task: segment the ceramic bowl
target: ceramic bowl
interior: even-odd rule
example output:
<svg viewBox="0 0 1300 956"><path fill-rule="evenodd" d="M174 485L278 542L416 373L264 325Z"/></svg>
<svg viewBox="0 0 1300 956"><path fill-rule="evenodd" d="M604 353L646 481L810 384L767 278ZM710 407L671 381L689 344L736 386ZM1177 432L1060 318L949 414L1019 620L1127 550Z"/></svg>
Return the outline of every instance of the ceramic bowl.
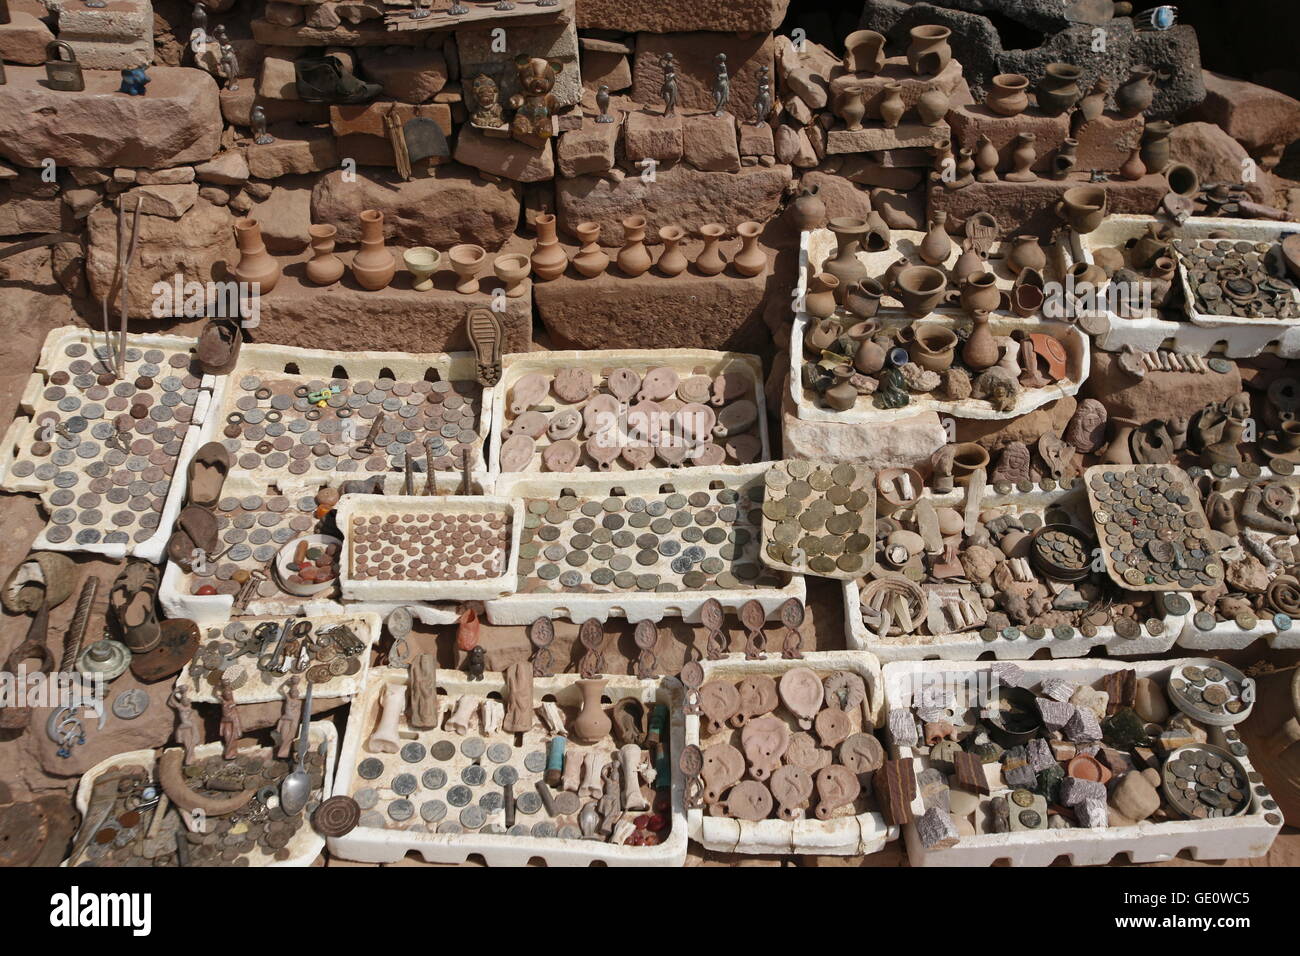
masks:
<svg viewBox="0 0 1300 956"><path fill-rule="evenodd" d="M341 558L343 541L330 535L313 534L298 537L285 544L278 553L275 560L276 584L286 592L298 596L313 596L334 587L338 580L337 576L328 582L312 584L293 584L289 579L293 573L288 566L293 561L299 542L305 541L310 545L326 546L332 544L338 546Z"/></svg>

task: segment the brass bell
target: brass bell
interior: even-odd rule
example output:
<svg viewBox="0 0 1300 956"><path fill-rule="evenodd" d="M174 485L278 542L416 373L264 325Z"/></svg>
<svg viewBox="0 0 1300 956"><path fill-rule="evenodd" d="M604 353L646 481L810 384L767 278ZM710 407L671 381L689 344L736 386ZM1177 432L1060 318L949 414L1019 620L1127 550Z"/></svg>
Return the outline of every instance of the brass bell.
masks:
<svg viewBox="0 0 1300 956"><path fill-rule="evenodd" d="M85 89L84 79L81 66L77 63L75 52L66 41L54 41L47 45L47 60L45 64L48 88L61 91L81 91ZM66 53L66 59L62 55Z"/></svg>

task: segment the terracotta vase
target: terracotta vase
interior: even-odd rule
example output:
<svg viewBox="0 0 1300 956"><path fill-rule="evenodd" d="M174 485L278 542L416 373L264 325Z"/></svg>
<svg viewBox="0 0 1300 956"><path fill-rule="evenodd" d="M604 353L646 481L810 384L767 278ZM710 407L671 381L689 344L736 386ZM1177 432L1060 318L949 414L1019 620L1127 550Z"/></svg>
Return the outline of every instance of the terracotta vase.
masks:
<svg viewBox="0 0 1300 956"><path fill-rule="evenodd" d="M1091 122L1103 115L1110 90L1109 81L1104 78L1099 78L1093 88L1092 91L1081 99L1078 104L1080 121L1084 124Z"/></svg>
<svg viewBox="0 0 1300 956"><path fill-rule="evenodd" d="M541 281L551 281L563 275L568 265L567 256L558 241L556 217L552 214L541 214L536 217L535 226L537 237L530 259L534 276Z"/></svg>
<svg viewBox="0 0 1300 956"><path fill-rule="evenodd" d="M1082 93L1078 82L1082 75L1082 71L1069 63L1048 63L1036 89L1038 109L1049 116L1059 115L1072 107L1080 100Z"/></svg>
<svg viewBox="0 0 1300 956"><path fill-rule="evenodd" d="M1148 225L1147 232L1136 240L1131 247L1130 256L1134 265L1139 268L1148 268L1157 258L1169 255L1171 239L1176 238L1171 224L1153 222Z"/></svg>
<svg viewBox="0 0 1300 956"><path fill-rule="evenodd" d="M1015 142L1015 147L1011 154L1012 168L1003 178L1009 182L1032 182L1036 180L1038 175L1031 169L1037 158L1037 153L1035 148L1036 134L1024 132L1017 135Z"/></svg>
<svg viewBox="0 0 1300 956"><path fill-rule="evenodd" d="M820 185L804 186L799 195L789 206L789 218L799 231L810 231L824 226L827 214L825 203L819 198ZM663 238L662 228L659 235Z"/></svg>
<svg viewBox="0 0 1300 956"><path fill-rule="evenodd" d="M1134 149L1127 160L1120 166L1119 173L1125 180L1134 181L1141 179L1148 171L1142 159L1142 151L1140 147Z"/></svg>
<svg viewBox="0 0 1300 956"><path fill-rule="evenodd" d="M1016 236L1012 241L1011 248L1005 253L1004 261L1008 269L1017 275L1027 269L1042 270L1046 264L1046 255L1039 243L1037 236L1031 235Z"/></svg>
<svg viewBox="0 0 1300 956"><path fill-rule="evenodd" d="M653 261L645 245L645 241L647 223L643 216L628 216L622 220L624 231L624 244L616 259L619 270L629 277L636 277L645 273L652 265Z"/></svg>
<svg viewBox="0 0 1300 956"><path fill-rule="evenodd" d="M740 274L749 277L758 276L766 270L768 263L767 256L758 245L758 240L762 227L760 223L753 221L746 221L737 225L737 232L742 241L742 247L733 258L732 264Z"/></svg>
<svg viewBox="0 0 1300 956"><path fill-rule="evenodd" d="M902 85L897 82L890 82L884 88L877 109L882 122L887 128L896 128L906 111L906 106L902 98Z"/></svg>
<svg viewBox="0 0 1300 956"><path fill-rule="evenodd" d="M844 365L835 367L832 371L836 384L827 389L822 396L824 403L833 410L842 411L851 410L856 404L858 397L857 389L850 380L855 371L852 366Z"/></svg>
<svg viewBox="0 0 1300 956"><path fill-rule="evenodd" d="M437 269L440 261L440 255L434 247L412 247L404 251L402 256L403 262L412 278L412 291L427 291L433 288L433 276Z"/></svg>
<svg viewBox="0 0 1300 956"><path fill-rule="evenodd" d="M918 253L923 261L932 266L940 266L946 261L952 250L952 242L945 228L947 216L946 211L938 210L933 214L929 228L918 249Z"/></svg>
<svg viewBox="0 0 1300 956"><path fill-rule="evenodd" d="M943 122L948 112L949 106L949 96L942 90L936 88L925 91L918 99L915 105L915 109L922 124L928 127L934 127Z"/></svg>
<svg viewBox="0 0 1300 956"><path fill-rule="evenodd" d="M1147 123L1144 130L1140 151L1141 160L1148 173L1162 173L1170 163L1171 156L1170 147L1170 138L1173 128L1172 122L1162 120Z"/></svg>
<svg viewBox="0 0 1300 956"><path fill-rule="evenodd" d="M932 312L938 305L946 292L947 278L943 272L931 266L907 266L898 273L895 284L896 293L904 308L907 315L912 318L922 318Z"/></svg>
<svg viewBox="0 0 1300 956"><path fill-rule="evenodd" d="M975 178L978 182L987 183L997 182L998 178L996 170L999 160L999 155L988 136L980 135L974 152Z"/></svg>
<svg viewBox="0 0 1300 956"><path fill-rule="evenodd" d="M576 226L575 231L582 245L572 261L575 270L584 277L591 278L604 274L609 264L609 257L598 244L601 228L599 222L585 221Z"/></svg>
<svg viewBox="0 0 1300 956"><path fill-rule="evenodd" d="M885 63L885 48L886 38L878 32L870 30L860 30L849 34L844 40L846 50L843 62L846 71L850 73L861 73L872 75L880 72Z"/></svg>
<svg viewBox="0 0 1300 956"><path fill-rule="evenodd" d="M659 257L656 267L658 272L665 277L674 277L684 272L690 263L678 247L685 237L685 231L677 226L665 226L660 228L658 233L663 245L663 249Z"/></svg>
<svg viewBox="0 0 1300 956"><path fill-rule="evenodd" d="M822 271L833 275L839 282L839 287L843 289L868 277L867 267L858 259L858 253L864 239L870 230L867 220L849 217L836 217L829 220L827 227L836 237L837 247L835 255L826 259L822 266Z"/></svg>
<svg viewBox="0 0 1300 956"><path fill-rule="evenodd" d="M982 271L966 277L960 283L960 302L964 311L973 314L980 311L990 312L996 309L1001 301L1001 293L996 284L996 278L993 273Z"/></svg>
<svg viewBox="0 0 1300 956"><path fill-rule="evenodd" d="M1002 116L1013 117L1023 112L1029 105L1028 87L1029 79L1023 75L1011 73L994 76L984 102L985 107Z"/></svg>
<svg viewBox="0 0 1300 956"><path fill-rule="evenodd" d="M970 183L976 170L976 165L973 148L963 147L958 150L958 160L956 168L957 179L950 185L954 188L959 188Z"/></svg>
<svg viewBox="0 0 1300 956"><path fill-rule="evenodd" d="M1190 198L1196 194L1200 186L1200 177L1194 168L1184 163L1171 163L1162 171L1168 182L1170 191L1179 196Z"/></svg>
<svg viewBox="0 0 1300 956"><path fill-rule="evenodd" d="M1118 89L1115 94L1116 109L1124 118L1133 118L1146 111L1150 106L1155 97L1154 71L1148 67L1140 66L1133 69L1129 80Z"/></svg>
<svg viewBox="0 0 1300 956"><path fill-rule="evenodd" d="M927 24L912 28L910 32L911 42L907 51L908 63L913 73L919 75L936 75L942 72L952 58L952 52L948 42L951 35L950 28L935 24Z"/></svg>
<svg viewBox="0 0 1300 956"><path fill-rule="evenodd" d="M908 354L912 361L929 371L942 372L951 367L958 342L958 337L950 328L935 324L921 323L914 327L915 337L908 347Z"/></svg>
<svg viewBox="0 0 1300 956"><path fill-rule="evenodd" d="M964 365L971 371L980 371L999 363L1000 351L989 326L989 310L981 308L971 310L973 322L971 332L963 346L961 356Z"/></svg>
<svg viewBox="0 0 1300 956"><path fill-rule="evenodd" d="M864 338L858 345L854 355L853 363L856 370L864 374L872 375L877 373L883 368L886 356L885 349L872 338Z"/></svg>
<svg viewBox="0 0 1300 956"><path fill-rule="evenodd" d="M1113 416L1109 419L1112 426L1112 436L1105 453L1099 461L1104 464L1134 464L1131 449L1131 437L1141 423L1130 419Z"/></svg>
<svg viewBox="0 0 1300 956"><path fill-rule="evenodd" d="M1087 234L1099 227L1107 215L1108 207L1108 193L1104 188L1096 186L1079 186L1067 190L1056 204L1055 208L1058 216L1079 234Z"/></svg>
<svg viewBox="0 0 1300 956"><path fill-rule="evenodd" d="M573 740L580 745L589 746L597 744L609 734L612 726L611 719L604 709L601 696L608 681L601 679L576 681L582 695L581 711L575 720L570 723L569 728Z"/></svg>
<svg viewBox="0 0 1300 956"><path fill-rule="evenodd" d="M808 288L804 298L804 308L807 313L817 318L827 318L834 313L836 306L836 298L835 293L840 284L835 276L825 272L813 274L809 279Z"/></svg>
<svg viewBox="0 0 1300 956"><path fill-rule="evenodd" d="M720 274L726 268L726 262L719 249L719 243L725 232L725 228L721 224L711 223L700 227L700 234L704 241L704 246L695 261L695 267L702 274L711 276Z"/></svg>
<svg viewBox="0 0 1300 956"><path fill-rule="evenodd" d="M268 253L262 239L259 222L251 218L240 218L234 225L240 260L230 271L237 281L255 285L257 294L266 294L272 291L281 277L281 268L275 258Z"/></svg>
<svg viewBox="0 0 1300 956"><path fill-rule="evenodd" d="M849 87L837 91L832 106L832 112L843 121L847 130L852 131L858 131L863 129L862 121L866 114L866 101L864 93L861 89Z"/></svg>
<svg viewBox="0 0 1300 956"><path fill-rule="evenodd" d="M313 258L306 263L306 275L311 282L320 285L329 285L339 280L345 270L343 262L334 252L337 228L330 224L314 224L308 227Z"/></svg>
<svg viewBox="0 0 1300 956"><path fill-rule="evenodd" d="M360 249L353 258L351 266L354 279L365 289L375 291L385 288L391 281L396 272L397 264L395 257L384 245L384 214L378 210L368 209L360 212L361 232Z"/></svg>

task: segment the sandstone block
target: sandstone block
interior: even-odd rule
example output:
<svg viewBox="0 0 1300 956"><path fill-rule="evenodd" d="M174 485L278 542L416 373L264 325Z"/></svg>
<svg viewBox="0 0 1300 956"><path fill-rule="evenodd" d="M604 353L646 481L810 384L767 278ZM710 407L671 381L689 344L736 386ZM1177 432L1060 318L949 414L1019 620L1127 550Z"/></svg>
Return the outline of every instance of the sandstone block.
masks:
<svg viewBox="0 0 1300 956"><path fill-rule="evenodd" d="M713 113L701 113L684 117L683 126L684 145L683 158L697 169L709 171L739 171L740 164L735 118L728 112L716 117Z"/></svg>
<svg viewBox="0 0 1300 956"><path fill-rule="evenodd" d="M730 82L729 110L741 120L755 119L753 105L757 91L757 79L760 66L767 66L774 98L778 92L773 58L774 42L769 33L659 33L638 32L633 69L632 97L639 103L662 105L661 90L663 78L660 62L663 54L670 51L674 54L678 84L678 110L713 109L712 89L715 73L715 58L718 53L726 53Z"/></svg>
<svg viewBox="0 0 1300 956"><path fill-rule="evenodd" d="M476 168L486 173L520 182L537 182L552 179L555 174L554 155L549 139L539 150L510 138L488 137L470 124L464 124L457 135L453 156L456 162Z"/></svg>
<svg viewBox="0 0 1300 956"><path fill-rule="evenodd" d="M619 123L599 123L591 119L585 119L581 128L564 133L557 143L557 158L561 175L571 178L578 175L603 173L612 168L615 160L615 153L620 127Z"/></svg>
<svg viewBox="0 0 1300 956"><path fill-rule="evenodd" d="M46 48L55 38L43 21L30 13L16 10L11 12L11 19L9 23L0 25L0 59L7 63L35 66L43 65L46 60Z"/></svg>
<svg viewBox="0 0 1300 956"><path fill-rule="evenodd" d="M267 144L249 144L245 150L251 176L262 179L274 179L283 175L311 173L338 167L339 159L333 135L327 127L310 127L287 124L279 124L269 128L275 142Z"/></svg>
<svg viewBox="0 0 1300 956"><path fill-rule="evenodd" d="M684 139L683 120L680 114L666 116L644 111L636 111L628 114L624 130L624 146L629 162L636 164L647 158L652 159L661 164L671 164L680 161L684 152Z"/></svg>

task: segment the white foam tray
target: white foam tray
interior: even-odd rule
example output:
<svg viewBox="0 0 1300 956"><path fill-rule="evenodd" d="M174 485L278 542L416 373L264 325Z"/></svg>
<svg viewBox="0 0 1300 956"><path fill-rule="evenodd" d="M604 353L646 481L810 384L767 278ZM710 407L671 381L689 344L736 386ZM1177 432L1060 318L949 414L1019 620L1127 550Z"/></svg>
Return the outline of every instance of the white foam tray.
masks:
<svg viewBox="0 0 1300 956"><path fill-rule="evenodd" d="M425 829L395 830L359 826L344 836L327 840L330 853L343 859L373 863L392 863L414 851L427 862L463 863L471 853L481 856L491 866L525 866L532 858L541 858L550 866L587 866L598 861L611 866L683 866L686 857L687 829L684 808L684 781L677 763L684 744L684 728L679 685L674 682L643 681L627 676L610 676L603 693L613 701L631 697L641 701L667 704L670 713L671 829L666 840L652 847L626 846L581 839L518 837L506 834L436 833ZM381 708L380 693L387 683L406 683L410 672L403 668L373 668L362 692L352 705L347 724L334 793L353 793L355 768L366 753L363 746L377 724ZM486 672L482 681L470 681L462 671L438 669L438 693L454 700L464 694L503 699L506 693L503 673ZM533 679L534 703L551 700L576 711L582 701L576 673ZM409 730L404 714L400 727Z"/></svg>
<svg viewBox="0 0 1300 956"><path fill-rule="evenodd" d="M1075 636L1064 641L1049 634L1040 640L1032 640L1023 634L1012 641L1002 637L987 643L979 635L979 628L961 632L930 636L925 643L879 642L862 621L859 580L842 582L847 643L851 649L869 651L883 662L911 660L941 660L970 661L990 657L1007 660L1026 660L1046 650L1053 658L1084 657L1096 647L1104 647L1108 654L1120 657L1146 657L1166 652L1174 645L1190 620L1191 614L1163 617L1165 628L1157 635L1151 634L1144 625L1139 636L1131 639L1119 637L1112 626L1101 627L1093 637L1086 637L1076 629ZM1037 484L1031 492L1002 495L988 492L981 502L981 510L1009 506L1021 512L1032 512L1041 516L1047 507L1071 495L1084 496L1083 488L1047 491ZM965 503L965 489L959 486L952 492L940 495L927 488L924 494L938 506L952 506L962 513ZM1087 513L1085 499L1083 514Z"/></svg>
<svg viewBox="0 0 1300 956"><path fill-rule="evenodd" d="M220 381L206 374L201 380L191 423L187 426L156 532L143 542L78 544L73 537L61 543L50 542L46 537L47 525L32 543L32 549L97 554L116 559L135 557L154 563L162 561L166 544L185 497L188 465L196 451L209 438L215 405L213 393ZM33 416L50 371L54 369L65 345L82 342L92 349L102 342L103 336L83 327L63 326L52 330L47 336L34 371L29 378L19 401L20 414L15 416L6 430L0 450L0 482L5 491L39 494L45 514L53 511L46 482L12 477L9 473L21 446L34 438ZM128 334L128 343L131 347L188 350L193 346L193 339L177 336L150 334Z"/></svg>
<svg viewBox="0 0 1300 956"><path fill-rule="evenodd" d="M497 598L513 593L518 579L518 556L522 525L522 499L478 496L450 496L440 497L369 495L344 495L335 510L336 522L345 540L340 561L340 583L344 600L431 602ZM510 522L510 536L503 573L494 577L468 580L434 580L430 581L359 579L352 578L351 544L348 535L354 518L433 511L445 514L481 515L497 511L505 512Z"/></svg>
<svg viewBox="0 0 1300 956"><path fill-rule="evenodd" d="M1204 355L1214 352L1233 358L1256 356L1273 345L1283 358L1300 357L1300 320L1256 319L1206 315L1196 311L1184 268L1179 262L1178 275L1183 288L1187 322L1155 318L1125 319L1111 312L1107 314L1108 329L1097 337L1098 348L1108 351L1119 351L1130 345L1141 353L1166 348L1182 354ZM1147 234L1148 224L1168 221L1147 216L1111 215L1092 233L1080 235L1071 231L1070 255L1073 261L1093 262L1093 249L1121 245L1129 240ZM1176 233L1179 237L1202 238L1216 231L1227 231L1233 238L1253 241L1271 241L1300 230L1300 224L1226 218L1190 217Z"/></svg>
<svg viewBox="0 0 1300 956"><path fill-rule="evenodd" d="M309 867L320 854L326 842L311 826L309 810L303 810L307 817L286 845L292 855L283 862L264 855L259 847L250 853L250 865L272 867ZM157 763L160 751L151 749L143 749L123 753L107 758L85 772L79 782L75 799L76 808L84 816L88 808L94 782L103 774L115 767L137 765L152 773ZM308 738L311 749L327 744L322 792L308 805L313 807L331 796L337 756L337 730L330 720L314 720L309 725ZM194 751L195 757L201 759L223 752L224 744L219 741L200 744ZM267 752L270 748L261 746L240 748L239 754Z"/></svg>
<svg viewBox="0 0 1300 956"><path fill-rule="evenodd" d="M1132 826L1097 828L1075 828L964 836L953 848L929 851L922 846L914 823L903 827L909 863L914 866L990 866L1002 860L1016 866L1047 866L1060 857L1067 857L1072 865L1101 865L1123 854L1134 864L1168 860L1187 850L1196 861L1251 858L1266 855L1282 823L1278 812L1278 825L1267 823L1260 797L1252 793L1249 811L1239 816L1212 820L1144 821ZM1049 677L1090 684L1109 673L1132 668L1139 677L1166 678L1179 659L1125 663L1096 660L1076 661L1032 661L1022 667L1031 686ZM932 680L943 674L954 674L954 681L990 668L991 663L931 662L894 662L883 666L883 684L888 709L910 706L913 681L925 674ZM889 747L897 759L913 759L917 772L925 768L927 762L910 747ZM1210 727L1210 743L1225 744L1219 730ZM925 811L919 792L912 806L918 816ZM1254 770L1248 758L1239 758L1248 773Z"/></svg>
<svg viewBox="0 0 1300 956"><path fill-rule="evenodd" d="M686 590L668 593L634 591L594 593L568 592L517 593L485 603L488 619L493 625L528 625L539 617L564 618L573 621L623 619L634 622L675 618L698 623L701 606L710 598L716 598L726 610L734 614L748 601L757 599L769 619L774 619L778 608L791 597L804 601L806 592L803 575L787 575L789 580L783 587ZM626 495L657 494L667 484L682 493L726 487L738 487L756 479L761 486L768 464L762 463L744 466L722 466L715 468L663 469L619 474L499 475L496 492L503 497L557 499L561 489L572 489L581 498L609 495L611 489L621 488Z"/></svg>
<svg viewBox="0 0 1300 956"><path fill-rule="evenodd" d="M765 854L869 855L880 851L886 843L898 839L901 829L887 823L879 811L871 811L849 816L837 816L825 821L810 816L791 822L773 818L755 822L708 814L705 808L686 810L690 839L710 850L729 853ZM851 671L862 677L867 688L869 708L877 727L885 715L879 662L872 655L854 650L806 654L804 660L784 660L774 654L761 661L734 659L702 662L706 681L722 678L738 680L753 674L764 674L777 678L792 667L807 666L823 677L837 670ZM700 745L700 716L685 716L685 745Z"/></svg>
<svg viewBox="0 0 1300 956"><path fill-rule="evenodd" d="M589 369L598 383L603 369L630 368L642 375L652 368L667 366L677 371L683 378L697 374L715 376L724 372L741 372L751 377L754 387L749 396L760 412L751 432L757 434L761 442L760 462L771 458L761 361L757 356L743 353L693 349L666 349L660 350L567 351L515 353L504 356L502 378L494 389L491 432L488 453L489 470L494 474L501 472L500 455L502 432L513 420L506 410L513 384L526 373L537 372L551 376L566 367L579 366ZM533 459L523 473L542 473L541 452L550 442L539 438ZM609 471L616 473L635 473L620 456L614 460ZM578 408L561 401L551 391L545 404L561 408ZM597 470L587 465L585 457L572 473L591 473Z"/></svg>
<svg viewBox="0 0 1300 956"><path fill-rule="evenodd" d="M928 411L959 418L985 420L1006 420L1020 417L1046 404L1077 393L1090 373L1090 353L1088 339L1080 330L1068 323L1021 317L1006 312L993 312L988 326L995 336L1006 337L1016 330L1052 335L1063 343L1067 353L1067 378L1040 389L1022 390L1014 406L1006 411L998 411L982 400L943 401L935 398L909 393L911 400L907 406L897 409L880 409L872 405L872 396L860 396L854 409L841 412L819 406L803 385L801 371L805 360L803 341L812 317L801 309L795 313L789 346L789 371L787 387L799 420L847 424L887 424ZM875 318L885 327L892 328L927 323L958 329L971 325L961 309L941 308L922 319L910 319L902 310L885 307L887 296ZM794 302L802 302L807 289L810 256L815 262L819 232L801 233L798 283ZM888 255L888 261L869 267L873 278L879 277L898 254L896 246ZM999 287L1010 288L1010 279L1000 278ZM840 309L850 323L859 320ZM874 256L859 254L863 262L870 262Z"/></svg>

